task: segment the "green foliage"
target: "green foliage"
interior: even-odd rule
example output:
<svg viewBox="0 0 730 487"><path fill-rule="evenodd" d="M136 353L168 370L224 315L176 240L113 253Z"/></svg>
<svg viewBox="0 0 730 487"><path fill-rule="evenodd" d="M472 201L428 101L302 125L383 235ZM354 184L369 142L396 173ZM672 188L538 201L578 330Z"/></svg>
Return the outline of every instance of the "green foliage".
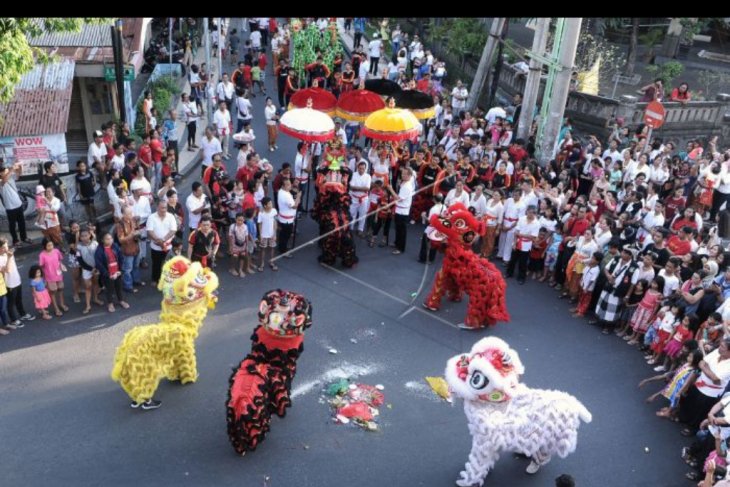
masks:
<svg viewBox="0 0 730 487"><path fill-rule="evenodd" d="M673 80L680 76L684 70L684 66L678 61L669 61L663 64L653 65L647 66L646 71L654 78L661 78L664 86L668 88L672 86Z"/></svg>
<svg viewBox="0 0 730 487"><path fill-rule="evenodd" d="M44 50L30 46L27 40L41 35L45 32L79 32L85 23L111 23L111 19L93 18L0 18L0 103L7 103L11 101L15 92L15 87L20 81L23 75L33 69L36 63L46 63L53 60Z"/></svg>
<svg viewBox="0 0 730 487"><path fill-rule="evenodd" d="M657 28L653 28L646 33L639 36L638 39L640 44L648 48L652 48L657 45L661 44L664 38L664 30Z"/></svg>
<svg viewBox="0 0 730 487"><path fill-rule="evenodd" d="M698 99L702 97L706 99L712 99L716 94L727 90L730 85L730 73L726 73L721 71L706 70L702 70L697 73L698 91L693 93L693 99Z"/></svg>
<svg viewBox="0 0 730 487"><path fill-rule="evenodd" d="M438 42L444 42L449 50L458 54L463 57L466 53L478 57L481 53L488 37L488 27L480 19L474 18L447 18L441 20L440 24L436 25L433 21L430 25L431 34L433 39Z"/></svg>
<svg viewBox="0 0 730 487"><path fill-rule="evenodd" d="M151 92L153 101L159 117L164 117L166 111L171 108L181 90L176 81L166 76L162 76L153 82L148 83L145 89ZM142 137L145 131L145 116L142 108L143 106L144 97L141 97L136 107L137 113L134 130L137 135ZM160 124L162 119L159 119Z"/></svg>

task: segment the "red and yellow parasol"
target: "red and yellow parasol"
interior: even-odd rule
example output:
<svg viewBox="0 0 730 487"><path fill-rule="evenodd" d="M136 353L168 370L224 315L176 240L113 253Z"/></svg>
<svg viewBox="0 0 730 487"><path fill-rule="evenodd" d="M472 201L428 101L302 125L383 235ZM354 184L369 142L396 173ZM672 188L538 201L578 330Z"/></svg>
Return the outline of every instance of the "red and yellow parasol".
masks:
<svg viewBox="0 0 730 487"><path fill-rule="evenodd" d="M338 117L351 121L363 122L367 119L369 115L378 110L385 108L385 103L379 95L368 90L362 89L356 89L342 94L337 103L336 113Z"/></svg>
<svg viewBox="0 0 730 487"><path fill-rule="evenodd" d="M363 135L377 140L392 141L399 141L412 139L419 134L420 123L414 114L405 109L395 108L395 101L390 97L388 107L377 111L373 113L366 119L364 124Z"/></svg>
<svg viewBox="0 0 730 487"><path fill-rule="evenodd" d="M334 123L330 117L324 113L312 108L312 101L308 99L306 108L297 108L289 110L280 117L280 130L284 133L300 140L307 142L324 142L334 138Z"/></svg>
<svg viewBox="0 0 730 487"><path fill-rule="evenodd" d="M337 98L330 92L317 86L315 81L314 87L299 90L293 94L287 109L301 108L305 108L310 99L312 102L311 108L324 113L331 117L334 116L337 103Z"/></svg>

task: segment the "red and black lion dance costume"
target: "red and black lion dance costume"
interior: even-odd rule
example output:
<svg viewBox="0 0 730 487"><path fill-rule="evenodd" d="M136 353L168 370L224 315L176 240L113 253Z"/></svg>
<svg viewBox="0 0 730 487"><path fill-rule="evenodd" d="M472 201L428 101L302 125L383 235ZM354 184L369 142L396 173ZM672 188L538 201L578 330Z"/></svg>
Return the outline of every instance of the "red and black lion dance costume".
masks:
<svg viewBox="0 0 730 487"><path fill-rule="evenodd" d="M461 203L454 203L444 216L432 215L429 224L446 238L445 249L445 256L442 267L436 275L431 291L423 306L434 312L439 309L443 295L447 293L451 301L460 302L464 291L470 298L464 323L467 327L475 329L495 325L497 321L509 321L505 298L506 284L502 275L492 263L474 253L471 247L477 236L485 233L485 226Z"/></svg>
<svg viewBox="0 0 730 487"><path fill-rule="evenodd" d="M349 210L351 201L348 191L348 186L351 175L350 169L345 165L344 151L338 138L327 145L324 156L325 164L317 170L316 185L318 193L312 209L312 216L319 224L319 235L327 237L320 240L320 245L322 252L318 259L322 263L332 266L336 263L337 257L341 258L343 267L350 268L358 262L352 232L349 227L350 221L350 214Z"/></svg>
<svg viewBox="0 0 730 487"><path fill-rule="evenodd" d="M286 410L291 404L290 396L291 384L296 372L297 360L303 349L303 331L312 325L312 304L301 295L293 292L278 289L266 292L259 306L259 324L253 332L251 352L241 362L230 378L230 385L227 402L227 421L229 438L236 452L243 456L246 452L255 450L270 428L271 415L285 416Z"/></svg>

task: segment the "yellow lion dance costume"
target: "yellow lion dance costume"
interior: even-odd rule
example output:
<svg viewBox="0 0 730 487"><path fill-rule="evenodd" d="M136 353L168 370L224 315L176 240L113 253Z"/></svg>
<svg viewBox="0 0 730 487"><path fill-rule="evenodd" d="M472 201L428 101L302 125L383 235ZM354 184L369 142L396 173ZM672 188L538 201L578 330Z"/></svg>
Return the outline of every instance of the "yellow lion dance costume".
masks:
<svg viewBox="0 0 730 487"><path fill-rule="evenodd" d="M197 381L197 372L195 350L195 341L209 309L213 309L217 299L213 292L218 288L218 278L213 272L186 258L177 256L167 262L163 268L158 288L163 294L162 309L158 324L135 327L127 333L117 350L111 378L118 382L133 401L131 408L156 409L161 403L152 399L161 379L178 380L183 384Z"/></svg>

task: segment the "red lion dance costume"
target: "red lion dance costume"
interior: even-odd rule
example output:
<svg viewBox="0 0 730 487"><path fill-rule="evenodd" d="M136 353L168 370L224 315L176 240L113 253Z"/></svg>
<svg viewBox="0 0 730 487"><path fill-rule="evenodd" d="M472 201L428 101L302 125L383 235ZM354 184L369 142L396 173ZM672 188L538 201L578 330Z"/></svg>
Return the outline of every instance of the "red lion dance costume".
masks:
<svg viewBox="0 0 730 487"><path fill-rule="evenodd" d="M259 312L259 324L253 332L251 352L241 362L230 378L230 385L227 402L227 418L229 438L236 452L243 456L248 451L253 451L264 438L270 427L271 413L284 418L291 401L289 396L292 382L296 372L297 360L303 349L303 331L311 326L312 304L301 295L288 291L278 289L267 292L260 303Z"/></svg>
<svg viewBox="0 0 730 487"><path fill-rule="evenodd" d="M353 236L349 227L350 221L350 196L347 191L351 172L344 162L345 153L339 139L335 139L326 147L324 156L325 160L324 166L317 169L316 185L318 193L313 206L312 216L319 224L320 236L328 234L325 238L320 241L322 252L318 259L322 264L334 265L338 256L342 259L342 265L347 268L354 266L358 261Z"/></svg>
<svg viewBox="0 0 730 487"><path fill-rule="evenodd" d="M492 263L472 252L471 246L477 235L484 235L485 227L462 203L454 203L444 216L432 215L429 224L446 238L445 255L442 267L436 275L431 291L423 306L432 311L438 311L443 295L448 292L449 299L456 302L461 301L463 291L470 297L464 324L468 327L475 329L495 325L497 321L510 321L505 299L506 285L501 273Z"/></svg>

